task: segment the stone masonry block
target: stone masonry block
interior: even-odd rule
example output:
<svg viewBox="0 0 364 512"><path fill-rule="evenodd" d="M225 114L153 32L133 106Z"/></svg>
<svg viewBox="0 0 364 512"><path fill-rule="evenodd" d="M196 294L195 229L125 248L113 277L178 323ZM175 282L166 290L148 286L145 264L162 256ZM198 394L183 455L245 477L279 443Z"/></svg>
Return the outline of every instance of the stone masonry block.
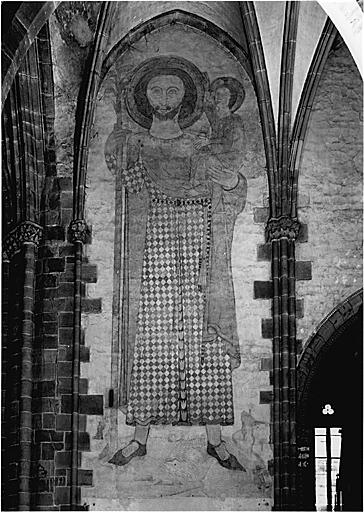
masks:
<svg viewBox="0 0 364 512"><path fill-rule="evenodd" d="M304 299L296 299L296 318L301 319L304 317Z"/></svg>
<svg viewBox="0 0 364 512"><path fill-rule="evenodd" d="M53 274L48 274L46 275L42 275L37 278L37 283L36 285L38 289L46 288L50 288L57 287L58 283L57 279L57 275Z"/></svg>
<svg viewBox="0 0 364 512"><path fill-rule="evenodd" d="M55 225L57 226L46 226L46 227L44 231L44 238L47 240L59 240L64 241L65 239L65 229L63 226L59 226Z"/></svg>
<svg viewBox="0 0 364 512"><path fill-rule="evenodd" d="M42 346L46 349L56 349L58 345L58 339L57 335L50 335L46 334L48 335L43 335L42 340Z"/></svg>
<svg viewBox="0 0 364 512"><path fill-rule="evenodd" d="M273 400L273 391L261 391L260 394L260 404L271 404Z"/></svg>
<svg viewBox="0 0 364 512"><path fill-rule="evenodd" d="M51 493L46 493L42 492L37 494L37 509L39 505L41 507L45 507L47 508L43 510L52 510L49 507L53 505L53 494Z"/></svg>
<svg viewBox="0 0 364 512"><path fill-rule="evenodd" d="M72 392L72 378L58 378L57 383L57 390L59 394L71 394Z"/></svg>
<svg viewBox="0 0 364 512"><path fill-rule="evenodd" d="M62 298L70 298L74 296L74 284L72 283L71 283L64 282L60 283L58 291L59 293L59 297Z"/></svg>
<svg viewBox="0 0 364 512"><path fill-rule="evenodd" d="M83 264L82 267L81 275L81 279L85 282L90 283L96 283L97 281L97 267L96 265L88 264Z"/></svg>
<svg viewBox="0 0 364 512"><path fill-rule="evenodd" d="M100 298L84 298L82 301L81 308L83 313L101 313L102 311L102 299Z"/></svg>
<svg viewBox="0 0 364 512"><path fill-rule="evenodd" d="M54 458L54 453L55 449L52 442L46 443L42 443L41 448L41 459L44 460L50 460Z"/></svg>
<svg viewBox="0 0 364 512"><path fill-rule="evenodd" d="M302 223L300 227L300 230L296 241L299 243L303 243L308 242L308 228L307 224Z"/></svg>
<svg viewBox="0 0 364 512"><path fill-rule="evenodd" d="M82 451L90 451L90 437L89 433L85 432L78 432L78 449ZM71 450L72 448L72 432L70 432L65 434L65 450Z"/></svg>
<svg viewBox="0 0 364 512"><path fill-rule="evenodd" d="M74 347L65 345L66 346L60 346L59 349L59 354L58 361L72 361L73 359L73 348Z"/></svg>
<svg viewBox="0 0 364 512"><path fill-rule="evenodd" d="M36 396L45 396L43 397L50 396L54 396L55 392L55 382L53 381L42 381L40 382L35 382L34 385L33 389L35 397Z"/></svg>
<svg viewBox="0 0 364 512"><path fill-rule="evenodd" d="M71 414L73 411L73 403L72 396L71 394L61 395L61 412L66 414L69 413Z"/></svg>
<svg viewBox="0 0 364 512"><path fill-rule="evenodd" d="M64 312L59 314L59 326L62 327L73 327L74 319L74 314L70 312Z"/></svg>
<svg viewBox="0 0 364 512"><path fill-rule="evenodd" d="M58 323L56 322L44 322L42 326L43 332L46 335L57 335L58 331Z"/></svg>
<svg viewBox="0 0 364 512"><path fill-rule="evenodd" d="M72 191L73 185L72 180L73 182L72 178L68 177L59 177L58 180L59 187L61 191Z"/></svg>
<svg viewBox="0 0 364 512"><path fill-rule="evenodd" d="M257 248L257 260L260 261L270 261L271 259L271 243L267 243L263 244L259 244Z"/></svg>
<svg viewBox="0 0 364 512"><path fill-rule="evenodd" d="M71 431L72 425L72 418L71 414L58 414L56 417L56 430L63 431Z"/></svg>
<svg viewBox="0 0 364 512"><path fill-rule="evenodd" d="M79 414L79 418L78 422L79 432L83 432L86 431L87 417L85 414Z"/></svg>
<svg viewBox="0 0 364 512"><path fill-rule="evenodd" d="M85 363L90 361L90 348L85 346L81 346L80 349L80 361Z"/></svg>
<svg viewBox="0 0 364 512"><path fill-rule="evenodd" d="M64 451L56 453L55 458L55 463L57 468L66 468L71 466L72 454L72 453L69 449L68 451Z"/></svg>
<svg viewBox="0 0 364 512"><path fill-rule="evenodd" d="M62 377L67 378L67 377L71 378L72 376L72 362L59 362L58 365L58 376L62 378Z"/></svg>
<svg viewBox="0 0 364 512"><path fill-rule="evenodd" d="M271 299L273 296L273 289L272 282L270 281L254 281L254 299Z"/></svg>
<svg viewBox="0 0 364 512"><path fill-rule="evenodd" d="M74 301L73 297L69 297L71 298L67 298L57 299L58 311L59 312L72 312L74 309Z"/></svg>
<svg viewBox="0 0 364 512"><path fill-rule="evenodd" d="M310 261L297 261L295 270L296 276L296 280L312 280L312 262Z"/></svg>
<svg viewBox="0 0 364 512"><path fill-rule="evenodd" d="M43 268L44 272L63 272L65 267L65 258L57 257L59 258L48 258L43 261Z"/></svg>
<svg viewBox="0 0 364 512"><path fill-rule="evenodd" d="M42 358L44 361L45 362L55 362L57 359L57 351L55 350L48 349L44 350L42 354Z"/></svg>
<svg viewBox="0 0 364 512"><path fill-rule="evenodd" d="M51 247L46 245L39 247L38 252L38 258L52 258L56 256L57 256L57 251L59 250L55 247Z"/></svg>
<svg viewBox="0 0 364 512"><path fill-rule="evenodd" d="M59 343L63 345L72 345L73 341L73 328L60 328L59 331Z"/></svg>
<svg viewBox="0 0 364 512"><path fill-rule="evenodd" d="M70 208L62 208L61 211L61 225L65 227L67 227L71 222L73 218L73 210Z"/></svg>
<svg viewBox="0 0 364 512"><path fill-rule="evenodd" d="M58 318L57 312L53 311L51 312L43 312L42 314L38 315L36 315L35 319L35 323L36 322L40 320L42 322L53 322L57 321L57 316Z"/></svg>
<svg viewBox="0 0 364 512"><path fill-rule="evenodd" d="M49 413L47 413L42 415L42 423L43 429L55 429L56 422L55 419L55 414Z"/></svg>
<svg viewBox="0 0 364 512"><path fill-rule="evenodd" d="M35 441L36 443L45 442L56 442L58 443L63 442L64 438L64 433L62 432L51 430L39 430L35 432Z"/></svg>
<svg viewBox="0 0 364 512"><path fill-rule="evenodd" d="M79 382L79 393L82 394L87 394L88 392L88 379L80 379Z"/></svg>
<svg viewBox="0 0 364 512"><path fill-rule="evenodd" d="M59 256L62 257L74 256L74 245L72 244L66 244L59 248Z"/></svg>
<svg viewBox="0 0 364 512"><path fill-rule="evenodd" d="M63 208L72 209L73 205L73 195L72 191L62 191L61 196L61 207Z"/></svg>
<svg viewBox="0 0 364 512"><path fill-rule="evenodd" d="M74 283L68 282L61 282L58 289L58 294L59 298L73 298L74 294ZM81 282L81 295L84 296L85 294L85 284Z"/></svg>
<svg viewBox="0 0 364 512"><path fill-rule="evenodd" d="M79 469L78 472L78 484L81 486L92 486L93 484L93 470Z"/></svg>
<svg viewBox="0 0 364 512"><path fill-rule="evenodd" d="M273 366L273 359L269 357L270 358L263 358L261 359L260 370L263 371L268 371L272 370Z"/></svg>
<svg viewBox="0 0 364 512"><path fill-rule="evenodd" d="M92 415L103 415L103 395L80 395L79 400L79 410L81 414Z"/></svg>
<svg viewBox="0 0 364 512"><path fill-rule="evenodd" d="M72 268L66 270L60 277L60 282L64 283L74 283L75 278L74 265L72 265Z"/></svg>
<svg viewBox="0 0 364 512"><path fill-rule="evenodd" d="M55 490L55 502L57 505L66 504L70 503L70 498L71 488L69 487L56 487Z"/></svg>
<svg viewBox="0 0 364 512"><path fill-rule="evenodd" d="M262 324L261 322L262 328L262 337L265 339L269 339L273 338L273 319L271 318L267 319L262 319Z"/></svg>
<svg viewBox="0 0 364 512"><path fill-rule="evenodd" d="M56 301L53 299L45 299L47 300L43 300L42 302L35 305L35 311L54 312L58 311L58 309Z"/></svg>
<svg viewBox="0 0 364 512"><path fill-rule="evenodd" d="M257 223L265 223L268 221L269 215L269 208L265 207L260 207L258 208L254 208L254 222Z"/></svg>
<svg viewBox="0 0 364 512"><path fill-rule="evenodd" d="M45 288L42 290L42 294L44 298L49 299L55 299L57 296L57 288L53 287L55 288Z"/></svg>

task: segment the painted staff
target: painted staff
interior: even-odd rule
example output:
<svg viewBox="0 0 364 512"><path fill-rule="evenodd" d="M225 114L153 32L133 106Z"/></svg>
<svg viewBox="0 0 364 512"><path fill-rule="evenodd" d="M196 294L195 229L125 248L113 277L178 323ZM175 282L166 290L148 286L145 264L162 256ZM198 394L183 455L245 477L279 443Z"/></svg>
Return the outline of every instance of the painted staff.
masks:
<svg viewBox="0 0 364 512"><path fill-rule="evenodd" d="M115 448L113 445L117 444L117 435L112 435L117 432L118 424L118 410L127 404L127 391L128 345L127 341L128 329L128 303L127 299L128 293L128 256L127 252L128 248L127 231L128 199L126 190L122 182L122 172L127 166L127 149L128 141L131 131L123 127L122 110L122 105L125 100L125 94L129 81L125 79L120 83L117 91L113 88L116 98L115 108L117 119L113 129L112 136L117 143L120 138L123 144L118 144L116 150L109 153L105 149L105 158L109 168L115 175L115 220L114 247L118 249L114 254L113 291L112 316L111 365L111 389L109 394L110 418L110 437L109 442L111 450Z"/></svg>

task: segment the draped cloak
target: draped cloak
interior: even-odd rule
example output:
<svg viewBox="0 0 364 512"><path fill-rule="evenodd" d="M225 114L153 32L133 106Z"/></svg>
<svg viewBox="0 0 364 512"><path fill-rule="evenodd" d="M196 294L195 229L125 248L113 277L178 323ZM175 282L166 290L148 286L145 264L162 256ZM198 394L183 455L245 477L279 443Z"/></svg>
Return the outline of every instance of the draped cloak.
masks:
<svg viewBox="0 0 364 512"><path fill-rule="evenodd" d="M126 423L131 425L156 423L167 424L233 424L232 370L240 365L240 355L231 267L231 248L236 217L244 208L246 197L246 179L239 173L236 187L228 190L206 179L205 188L195 187L195 175L211 160L193 150L193 136L186 134L177 139L168 140L154 139L150 134L141 134L129 140L127 151L127 169L122 170L122 181L125 187L127 208L126 223L126 255L125 259L123 329L127 353Z"/></svg>

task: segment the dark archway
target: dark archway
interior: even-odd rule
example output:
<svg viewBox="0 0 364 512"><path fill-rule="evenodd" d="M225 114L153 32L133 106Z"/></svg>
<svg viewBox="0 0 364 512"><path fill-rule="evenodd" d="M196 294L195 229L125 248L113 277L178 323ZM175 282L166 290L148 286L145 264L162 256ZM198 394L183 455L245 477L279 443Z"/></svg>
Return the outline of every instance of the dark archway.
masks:
<svg viewBox="0 0 364 512"><path fill-rule="evenodd" d="M333 310L320 325L306 345L297 367L298 393L297 422L299 509L304 510L316 510L315 484L315 428L329 429L334 427L340 429L341 445L339 476L340 495L336 497L340 502L340 510L362 510L362 431L363 427L362 412L363 391L362 386L363 336L362 325L362 289L352 295ZM334 412L330 414L322 413L327 403ZM332 510L335 506L335 492L332 494Z"/></svg>

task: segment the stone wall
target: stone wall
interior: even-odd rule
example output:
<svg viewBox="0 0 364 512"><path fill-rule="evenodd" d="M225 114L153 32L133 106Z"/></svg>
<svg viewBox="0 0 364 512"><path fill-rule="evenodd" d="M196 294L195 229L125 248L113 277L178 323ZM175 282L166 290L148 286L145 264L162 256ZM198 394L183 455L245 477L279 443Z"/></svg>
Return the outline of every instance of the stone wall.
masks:
<svg viewBox="0 0 364 512"><path fill-rule="evenodd" d="M261 331L261 319L270 315L270 302L255 299L253 282L269 280L270 266L268 259L258 259L258 246L264 243L264 224L254 211L267 205L267 182L264 170L264 152L258 110L253 89L244 70L231 55L207 35L177 24L172 28L166 27L140 41L122 59L117 72L129 72L140 62L157 55L172 54L181 56L191 61L212 80L218 76L234 76L243 82L247 97L238 113L243 117L246 133L244 172L248 182L248 195L245 210L238 217L235 227L232 254L233 275L242 364L233 374L235 424L224 428L223 435L229 447L247 469L246 473L228 471L220 467L217 462L206 454L206 435L203 427L180 427L158 426L151 429L147 456L140 460L135 459L124 468L107 464L116 449L130 440L133 434L133 428L126 426L124 413L108 406L108 392L111 386L111 363L113 272L115 216L115 180L106 167L104 156L104 144L116 121L111 83L107 78L100 92L93 130L95 134L90 146L87 181L86 220L92 226L93 238L87 249L87 259L99 269L97 283L87 285L86 294L89 298L102 298L102 313L84 315L85 343L90 350L90 362L82 365L82 377L89 380L89 393L105 395L104 417L88 417L87 428L91 438L90 453L83 453L82 464L83 469L93 469L93 487L82 489L82 499L93 509L109 509L153 507L159 509L172 505L181 506L182 500L194 509L224 507L250 510L269 509L271 493L271 477L268 471L268 462L272 457L270 442L270 401L261 401L261 391L270 393L269 368L260 363L271 356L271 340L263 337ZM127 126L134 130L138 128L124 113Z"/></svg>
<svg viewBox="0 0 364 512"><path fill-rule="evenodd" d="M346 47L344 45L331 53L326 64L319 84L310 119L303 155L298 185L299 197L299 219L308 226L308 242L297 246L297 260L312 261L312 279L297 283L297 296L304 299L304 317L298 320L297 335L305 343L313 331L330 311L352 293L362 286L362 107L362 82L358 71Z"/></svg>

